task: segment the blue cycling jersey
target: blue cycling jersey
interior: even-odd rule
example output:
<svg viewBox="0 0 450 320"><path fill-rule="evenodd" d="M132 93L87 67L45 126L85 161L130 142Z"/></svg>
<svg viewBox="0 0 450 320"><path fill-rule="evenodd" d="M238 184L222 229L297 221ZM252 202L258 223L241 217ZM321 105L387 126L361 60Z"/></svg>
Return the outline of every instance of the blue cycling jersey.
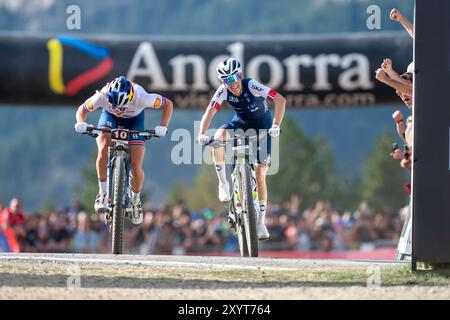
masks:
<svg viewBox="0 0 450 320"><path fill-rule="evenodd" d="M223 101L227 101L229 103L236 113L235 118L239 119L245 122L254 123L264 123L271 122L272 116L267 104L268 99L272 100L277 93L277 92L251 78L246 78L242 80L242 91L240 96L235 96L231 91L227 89L225 85L220 85L211 101L210 106L218 110Z"/></svg>

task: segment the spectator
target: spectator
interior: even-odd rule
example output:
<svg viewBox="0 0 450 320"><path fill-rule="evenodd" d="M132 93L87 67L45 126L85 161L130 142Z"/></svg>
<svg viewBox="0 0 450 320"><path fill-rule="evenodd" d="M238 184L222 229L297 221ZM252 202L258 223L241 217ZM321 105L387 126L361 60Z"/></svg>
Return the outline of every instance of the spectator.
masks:
<svg viewBox="0 0 450 320"><path fill-rule="evenodd" d="M161 232L156 240L155 253L158 254L168 255L172 253L172 248L173 250L174 244L173 227L171 222L168 218L164 223L161 228Z"/></svg>
<svg viewBox="0 0 450 320"><path fill-rule="evenodd" d="M390 19L398 22L402 24L402 25L411 37L414 38L414 27L412 23L406 18L402 15L398 9L394 8L393 8L390 13Z"/></svg>
<svg viewBox="0 0 450 320"><path fill-rule="evenodd" d="M296 249L302 251L309 251L312 249L311 236L310 230L308 227L307 222L305 218L300 218L297 224L297 240Z"/></svg>
<svg viewBox="0 0 450 320"><path fill-rule="evenodd" d="M388 67L386 61L390 61L389 59L385 59L383 63L381 68L378 68L375 72L375 76L377 80L384 83L399 92L403 95L409 99L412 97L412 83L407 82L404 78L398 76L397 72L394 71L390 65ZM387 68L391 70L390 74ZM388 75L391 74L391 76Z"/></svg>
<svg viewBox="0 0 450 320"><path fill-rule="evenodd" d="M333 236L333 251L347 251L348 249L348 230L345 225L345 222L341 219L334 224L334 228L335 232Z"/></svg>
<svg viewBox="0 0 450 320"><path fill-rule="evenodd" d="M403 121L403 114L398 110L396 110L392 115L392 117L394 120L396 124L396 129L399 136L402 140L406 142L405 133L406 129L406 125Z"/></svg>
<svg viewBox="0 0 450 320"><path fill-rule="evenodd" d="M49 237L49 252L67 252L69 246L70 234L67 229L68 222L65 217L59 214L54 213L51 227Z"/></svg>
<svg viewBox="0 0 450 320"><path fill-rule="evenodd" d="M296 223L296 219L292 217L289 217L287 224L285 228L284 237L288 248L291 249L295 248L298 244L299 241Z"/></svg>
<svg viewBox="0 0 450 320"><path fill-rule="evenodd" d="M132 247L134 252L140 254L150 254L151 250L154 246L150 244L149 239L150 234L151 230L154 226L154 216L153 212L149 211L145 211L144 215L143 222L139 227L132 228L131 232L130 241Z"/></svg>
<svg viewBox="0 0 450 320"><path fill-rule="evenodd" d="M205 210L204 215L206 219L206 224L203 229L202 236L198 240L197 244L200 248L207 247L221 246L220 231L220 218L215 215L214 211L210 210Z"/></svg>
<svg viewBox="0 0 450 320"><path fill-rule="evenodd" d="M22 209L22 202L20 198L16 197L10 201L9 208L3 209L0 214L0 224L5 228L11 228L13 231L18 241L20 242L26 237L26 232L24 227L25 221L25 215Z"/></svg>
<svg viewBox="0 0 450 320"><path fill-rule="evenodd" d="M85 211L81 211L77 216L77 227L75 232L73 241L72 245L72 249L76 252L89 253L93 253L98 252L98 248L99 236L97 232L91 230L92 228L93 222Z"/></svg>
<svg viewBox="0 0 450 320"><path fill-rule="evenodd" d="M374 221L374 228L375 232L377 235L377 239L390 239L394 240L395 236L395 229L392 220L390 216L384 212L380 211L375 214Z"/></svg>
<svg viewBox="0 0 450 320"><path fill-rule="evenodd" d="M365 243L373 242L378 239L373 223L370 218L370 217L367 213L363 213L355 223L352 227L349 232L349 239L355 246L359 246Z"/></svg>
<svg viewBox="0 0 450 320"><path fill-rule="evenodd" d="M411 87L411 92L407 92L397 89L396 88L396 93L401 99L410 111L412 109L412 105L413 101L412 96L413 76L413 73L407 71L400 76L400 78L404 80L406 85Z"/></svg>
<svg viewBox="0 0 450 320"><path fill-rule="evenodd" d="M42 246L39 240L39 225L41 217L40 214L36 213L36 214L31 215L27 220L25 224L26 234L24 241L24 251L29 252L39 252L42 250Z"/></svg>
<svg viewBox="0 0 450 320"><path fill-rule="evenodd" d="M75 196L71 198L71 203L67 208L66 206L65 211L68 215L68 217L70 222L67 228L68 231L72 234L74 234L76 230L77 224L77 215L85 210L82 206L79 198Z"/></svg>

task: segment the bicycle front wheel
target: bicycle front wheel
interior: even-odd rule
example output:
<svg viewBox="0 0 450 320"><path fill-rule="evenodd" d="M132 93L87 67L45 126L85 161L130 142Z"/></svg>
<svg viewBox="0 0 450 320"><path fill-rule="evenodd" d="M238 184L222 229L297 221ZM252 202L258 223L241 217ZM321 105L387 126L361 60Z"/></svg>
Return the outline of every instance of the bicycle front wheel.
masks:
<svg viewBox="0 0 450 320"><path fill-rule="evenodd" d="M244 221L243 223L245 230L246 242L249 256L254 257L258 257L258 244L256 227L257 219L257 215L254 204L253 195L253 190L251 180L251 170L248 164L241 167L243 172L241 172L242 190L242 206L243 212L242 216Z"/></svg>
<svg viewBox="0 0 450 320"><path fill-rule="evenodd" d="M125 166L124 159L118 156L115 160L113 175L113 192L112 199L113 205L112 228L112 254L121 254L122 252L124 216L124 209L123 205L125 182Z"/></svg>

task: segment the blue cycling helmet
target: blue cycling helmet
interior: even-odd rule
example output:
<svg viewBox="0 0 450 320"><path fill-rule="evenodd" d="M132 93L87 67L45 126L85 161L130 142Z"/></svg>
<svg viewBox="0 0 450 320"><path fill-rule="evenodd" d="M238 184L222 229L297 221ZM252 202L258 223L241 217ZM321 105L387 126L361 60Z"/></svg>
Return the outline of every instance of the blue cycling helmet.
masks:
<svg viewBox="0 0 450 320"><path fill-rule="evenodd" d="M134 96L134 90L132 85L130 81L125 78L124 76L120 76L109 83L107 93L108 102L110 103L113 109L126 109L128 104L133 100Z"/></svg>

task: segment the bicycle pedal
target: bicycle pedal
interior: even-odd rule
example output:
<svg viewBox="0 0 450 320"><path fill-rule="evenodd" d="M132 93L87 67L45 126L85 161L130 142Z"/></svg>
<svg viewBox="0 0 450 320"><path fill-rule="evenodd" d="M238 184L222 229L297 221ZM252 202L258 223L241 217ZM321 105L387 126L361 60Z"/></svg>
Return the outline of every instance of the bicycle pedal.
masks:
<svg viewBox="0 0 450 320"><path fill-rule="evenodd" d="M131 219L132 217L132 209L133 208L129 207L125 209L125 216L126 218Z"/></svg>
<svg viewBox="0 0 450 320"><path fill-rule="evenodd" d="M109 213L108 211L105 215L105 224L107 224L107 225L111 224L112 219L110 211Z"/></svg>
<svg viewBox="0 0 450 320"><path fill-rule="evenodd" d="M231 217L229 215L228 220L228 225L230 229L233 233L236 233L237 231L236 225L236 221Z"/></svg>

